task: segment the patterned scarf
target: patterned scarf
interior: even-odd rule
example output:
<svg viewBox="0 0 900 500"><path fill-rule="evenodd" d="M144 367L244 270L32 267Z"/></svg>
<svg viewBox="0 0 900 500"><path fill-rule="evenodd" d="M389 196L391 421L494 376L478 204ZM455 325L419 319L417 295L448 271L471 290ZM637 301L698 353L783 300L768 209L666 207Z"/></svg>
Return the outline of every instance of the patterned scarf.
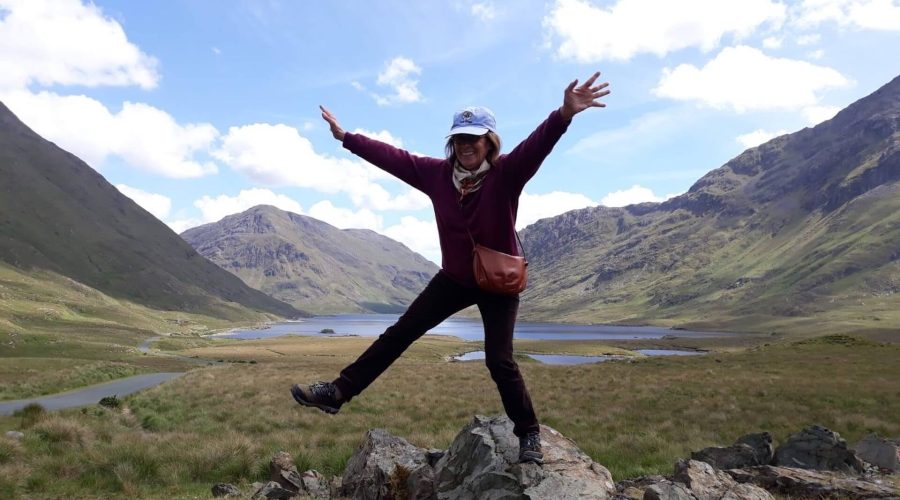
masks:
<svg viewBox="0 0 900 500"><path fill-rule="evenodd" d="M487 174L491 166L487 160L484 160L478 169L471 171L464 169L457 161L454 165L452 179L455 187L460 194L460 201L468 194L477 191L481 186L483 180Z"/></svg>

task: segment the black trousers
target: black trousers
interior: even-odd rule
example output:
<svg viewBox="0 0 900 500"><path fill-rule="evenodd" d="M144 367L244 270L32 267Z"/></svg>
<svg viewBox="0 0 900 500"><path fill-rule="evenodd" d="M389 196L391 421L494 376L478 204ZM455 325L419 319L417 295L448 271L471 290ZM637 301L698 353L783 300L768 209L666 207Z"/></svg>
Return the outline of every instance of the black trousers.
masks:
<svg viewBox="0 0 900 500"><path fill-rule="evenodd" d="M455 313L474 304L479 308L484 326L486 365L499 391L506 413L514 424L514 433L520 437L529 432L539 432L539 425L525 384L513 355L513 334L519 303L519 297L496 294L458 284L440 271L395 324L390 327L354 362L345 368L334 382L347 400L359 394L379 376L417 339Z"/></svg>

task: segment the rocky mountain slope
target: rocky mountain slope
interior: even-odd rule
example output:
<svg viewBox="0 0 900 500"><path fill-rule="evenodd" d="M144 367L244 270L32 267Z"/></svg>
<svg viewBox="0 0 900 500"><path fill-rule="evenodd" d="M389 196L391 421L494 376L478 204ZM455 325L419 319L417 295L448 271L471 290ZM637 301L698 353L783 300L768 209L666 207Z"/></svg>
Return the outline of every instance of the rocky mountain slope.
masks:
<svg viewBox="0 0 900 500"><path fill-rule="evenodd" d="M257 206L245 212L227 217L220 221L185 231L181 236L201 254L239 277L250 286L304 310L321 314L357 312L395 312L404 310L438 270L436 265L397 242L369 230L353 229L341 230L313 218L283 211L271 206Z"/></svg>
<svg viewBox="0 0 900 500"><path fill-rule="evenodd" d="M764 331L788 327L796 329L851 328L861 331L900 331L900 196L900 76L871 95L860 100L822 124L774 139L747 151L698 180L687 193L661 203L648 203L620 208L594 207L539 221L524 230L523 238L530 260L530 285L522 305L525 317L532 319L659 324Z"/></svg>
<svg viewBox="0 0 900 500"><path fill-rule="evenodd" d="M0 102L0 260L25 272L46 271L65 276L110 296L157 309L186 311L226 319L258 320L274 316L297 316L299 311L249 287L201 256L165 225L121 193L84 162L34 133Z"/></svg>

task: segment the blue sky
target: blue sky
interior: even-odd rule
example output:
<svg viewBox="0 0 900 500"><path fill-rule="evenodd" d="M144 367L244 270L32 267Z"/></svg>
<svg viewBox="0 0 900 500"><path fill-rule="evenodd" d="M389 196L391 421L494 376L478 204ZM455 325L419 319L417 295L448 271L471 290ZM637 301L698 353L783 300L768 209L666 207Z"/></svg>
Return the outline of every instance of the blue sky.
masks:
<svg viewBox="0 0 900 500"><path fill-rule="evenodd" d="M560 0L408 2L374 0L337 2L226 0L151 1L0 0L0 99L37 132L83 159L123 192L178 232L263 203L321 219L338 227L365 227L393 237L438 263L440 259L433 214L426 198L344 151L318 115L317 105L327 105L347 130L369 134L419 154L440 156L453 111L471 104L492 108L507 152L561 103L564 86L599 69L612 90L605 107L580 114L525 191L520 205L519 228L541 218L592 205L619 206L682 194L702 175L768 138L816 124L900 74L900 2L888 0L683 0Z"/></svg>

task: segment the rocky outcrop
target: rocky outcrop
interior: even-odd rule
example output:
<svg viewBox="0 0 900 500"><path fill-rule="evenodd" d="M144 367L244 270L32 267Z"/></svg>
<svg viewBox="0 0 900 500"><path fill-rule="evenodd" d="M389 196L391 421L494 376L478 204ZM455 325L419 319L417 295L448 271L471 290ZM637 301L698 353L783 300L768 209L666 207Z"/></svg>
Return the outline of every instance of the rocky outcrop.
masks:
<svg viewBox="0 0 900 500"><path fill-rule="evenodd" d="M691 454L691 458L708 464L719 469L728 469L769 464L774 454L771 434L766 432L755 434L750 434L740 437L736 443L729 447L710 447Z"/></svg>
<svg viewBox="0 0 900 500"><path fill-rule="evenodd" d="M748 468L727 471L737 482L756 485L780 496L797 499L805 498L814 499L836 499L893 498L900 497L900 491L876 480L826 472L787 467L767 466Z"/></svg>
<svg viewBox="0 0 900 500"><path fill-rule="evenodd" d="M614 482L608 470L583 453L574 443L550 427L541 426L541 442L544 454L544 465L518 463L518 443L508 418L476 416L457 436L447 451L420 448L381 429L370 430L355 454L351 457L342 476L330 481L316 471L298 472L291 456L284 452L277 452L271 461L269 482L253 484L251 499L332 499L345 498L375 500L525 499L766 500L783 497L800 499L863 498L900 498L900 490L879 476L877 470L861 461L838 435L820 426L812 426L792 436L779 448L783 456L795 448L819 459L807 459L810 469L773 465L778 461L770 433L747 434L729 448L708 448L691 454L692 458L677 460L672 476L651 476ZM232 485L218 484L213 489L213 496L241 496L240 491ZM860 463L860 470L847 465Z"/></svg>
<svg viewBox="0 0 900 500"><path fill-rule="evenodd" d="M875 434L871 434L862 440L856 445L855 450L856 454L863 460L882 469L892 472L900 472L900 440L893 440L880 437Z"/></svg>
<svg viewBox="0 0 900 500"><path fill-rule="evenodd" d="M862 461L848 447L846 441L841 438L839 434L821 426L811 426L798 433L793 435L783 444L776 449L773 465L818 470L831 470L849 473L864 473L865 467Z"/></svg>
<svg viewBox="0 0 900 500"><path fill-rule="evenodd" d="M415 499L447 499L470 498L488 499L517 498L527 499L562 498L607 499L616 489L609 472L578 449L574 443L550 427L542 426L542 446L544 453L544 466L518 463L518 441L512 431L513 425L507 417L476 417L457 435L447 452L436 452L417 448L383 430L370 431L361 447L351 459L343 476L341 493L353 498L366 499L406 498Z"/></svg>
<svg viewBox="0 0 900 500"><path fill-rule="evenodd" d="M544 466L518 463L518 440L512 433L513 425L509 418L476 416L455 439L448 451L435 465L435 489L437 499L474 498L496 499L505 498L566 498L607 499L616 489L608 470L588 457L574 443L550 427L542 426L541 432Z"/></svg>

